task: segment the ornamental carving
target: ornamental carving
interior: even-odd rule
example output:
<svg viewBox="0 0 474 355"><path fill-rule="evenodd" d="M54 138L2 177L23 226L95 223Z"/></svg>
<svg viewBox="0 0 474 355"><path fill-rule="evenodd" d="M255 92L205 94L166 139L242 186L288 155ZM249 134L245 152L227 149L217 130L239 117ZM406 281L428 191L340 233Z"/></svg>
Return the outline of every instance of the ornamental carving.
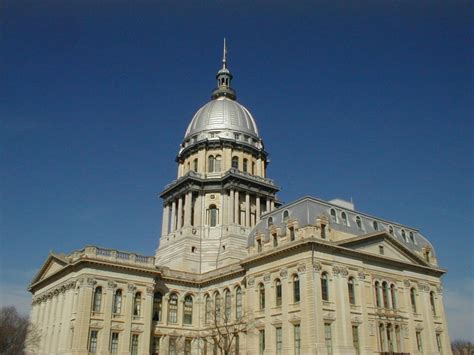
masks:
<svg viewBox="0 0 474 355"><path fill-rule="evenodd" d="M268 273L263 276L263 281L265 282L269 282L271 280L271 276L270 273Z"/></svg>
<svg viewBox="0 0 474 355"><path fill-rule="evenodd" d="M431 287L427 284L424 283L420 284L419 285L419 289L426 292L429 292L430 288Z"/></svg>
<svg viewBox="0 0 474 355"><path fill-rule="evenodd" d="M404 280L404 286L408 288L409 286L410 288L410 284L411 285L409 280Z"/></svg>
<svg viewBox="0 0 474 355"><path fill-rule="evenodd" d="M321 271L322 267L320 263L319 262L315 262L312 264L313 270L314 271L318 272Z"/></svg>
<svg viewBox="0 0 474 355"><path fill-rule="evenodd" d="M87 278L86 281L87 285L91 287L95 287L93 286L98 282L93 278Z"/></svg>
<svg viewBox="0 0 474 355"><path fill-rule="evenodd" d="M362 318L359 316L354 316L351 318L351 322L355 324L361 324L362 322Z"/></svg>
<svg viewBox="0 0 474 355"><path fill-rule="evenodd" d="M280 273L280 277L282 278L286 278L288 274L288 270L285 268L283 269L281 269L279 275Z"/></svg>
<svg viewBox="0 0 474 355"><path fill-rule="evenodd" d="M113 289L117 287L117 285L114 281L110 280L107 283L107 287L111 289Z"/></svg>
<svg viewBox="0 0 474 355"><path fill-rule="evenodd" d="M297 267L298 272L305 272L306 270L306 265L304 264L299 264Z"/></svg>
<svg viewBox="0 0 474 355"><path fill-rule="evenodd" d="M358 278L361 280L365 280L366 275L365 274L363 271L359 271L358 274Z"/></svg>
<svg viewBox="0 0 474 355"><path fill-rule="evenodd" d="M327 320L334 321L336 318L333 312L327 312L325 313L324 314L324 320Z"/></svg>
<svg viewBox="0 0 474 355"><path fill-rule="evenodd" d="M255 281L253 277L249 277L247 280L247 282L248 286L253 287L255 283Z"/></svg>
<svg viewBox="0 0 474 355"><path fill-rule="evenodd" d="M149 295L153 295L154 293L154 287L152 286L148 286L146 289L146 293Z"/></svg>
<svg viewBox="0 0 474 355"><path fill-rule="evenodd" d="M127 286L128 292L133 293L136 289L135 285L133 284L128 284Z"/></svg>
<svg viewBox="0 0 474 355"><path fill-rule="evenodd" d="M436 287L436 290L438 294L442 294L443 290L442 286L440 285Z"/></svg>
<svg viewBox="0 0 474 355"><path fill-rule="evenodd" d="M336 275L347 276L348 274L348 270L344 267L336 265L334 265L332 269L333 274Z"/></svg>

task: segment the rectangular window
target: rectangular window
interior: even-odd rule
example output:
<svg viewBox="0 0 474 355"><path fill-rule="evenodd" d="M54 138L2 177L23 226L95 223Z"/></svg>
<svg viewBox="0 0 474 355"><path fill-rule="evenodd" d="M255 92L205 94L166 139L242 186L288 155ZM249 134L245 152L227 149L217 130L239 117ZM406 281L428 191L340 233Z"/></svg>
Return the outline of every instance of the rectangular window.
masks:
<svg viewBox="0 0 474 355"><path fill-rule="evenodd" d="M177 355L176 348L176 338L174 337L170 337L169 340L169 355Z"/></svg>
<svg viewBox="0 0 474 355"><path fill-rule="evenodd" d="M89 352L92 353L96 353L97 349L97 348L98 330L92 330L90 331L89 342Z"/></svg>
<svg viewBox="0 0 474 355"><path fill-rule="evenodd" d="M384 255L384 246L379 246L379 254Z"/></svg>
<svg viewBox="0 0 474 355"><path fill-rule="evenodd" d="M265 330L259 330L259 354L262 355L264 354L265 348Z"/></svg>
<svg viewBox="0 0 474 355"><path fill-rule="evenodd" d="M115 332L112 332L111 334L110 347L110 352L113 353L113 354L118 352L119 337L119 333Z"/></svg>
<svg viewBox="0 0 474 355"><path fill-rule="evenodd" d="M422 352L423 350L421 334L421 331L417 331L416 334L417 348L419 352Z"/></svg>
<svg viewBox="0 0 474 355"><path fill-rule="evenodd" d="M441 335L440 333L436 333L436 338L437 348L440 354L442 353L442 348Z"/></svg>
<svg viewBox="0 0 474 355"><path fill-rule="evenodd" d="M234 342L235 340L235 354L238 355L240 351L240 344L239 335L235 335Z"/></svg>
<svg viewBox="0 0 474 355"><path fill-rule="evenodd" d="M332 341L331 324L329 323L324 323L325 335L325 344L327 349L327 353L328 355L332 355L333 353L332 345Z"/></svg>
<svg viewBox="0 0 474 355"><path fill-rule="evenodd" d="M360 354L359 337L358 326L353 325L352 328L353 345L356 352L356 355L358 355Z"/></svg>
<svg viewBox="0 0 474 355"><path fill-rule="evenodd" d="M187 355L191 355L191 339L185 339L185 343L184 354Z"/></svg>
<svg viewBox="0 0 474 355"><path fill-rule="evenodd" d="M152 349L151 354L154 355L159 355L160 349L160 337L158 336L154 336L152 342Z"/></svg>
<svg viewBox="0 0 474 355"><path fill-rule="evenodd" d="M132 334L131 341L130 349L131 355L137 355L138 353L139 339L139 335L137 334Z"/></svg>
<svg viewBox="0 0 474 355"><path fill-rule="evenodd" d="M301 349L301 331L300 324L295 324L294 327L294 339L295 355L300 355Z"/></svg>
<svg viewBox="0 0 474 355"><path fill-rule="evenodd" d="M276 327L276 353L277 355L281 355L282 351L282 328L280 327Z"/></svg>

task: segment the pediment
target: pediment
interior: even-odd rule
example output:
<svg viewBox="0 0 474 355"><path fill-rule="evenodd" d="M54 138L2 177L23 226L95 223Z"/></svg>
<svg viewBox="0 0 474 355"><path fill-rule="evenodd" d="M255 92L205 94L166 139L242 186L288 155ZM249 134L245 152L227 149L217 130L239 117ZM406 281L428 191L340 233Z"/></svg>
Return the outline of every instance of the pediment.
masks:
<svg viewBox="0 0 474 355"><path fill-rule="evenodd" d="M60 257L54 254L50 254L43 265L38 273L34 278L32 282L33 283L43 280L56 273L67 265L67 261L64 260Z"/></svg>
<svg viewBox="0 0 474 355"><path fill-rule="evenodd" d="M378 256L387 258L401 262L427 266L426 262L420 257L398 241L385 232L380 232L343 240L338 242L338 245L347 248L369 254L373 254ZM383 250L383 254L381 254L381 246Z"/></svg>

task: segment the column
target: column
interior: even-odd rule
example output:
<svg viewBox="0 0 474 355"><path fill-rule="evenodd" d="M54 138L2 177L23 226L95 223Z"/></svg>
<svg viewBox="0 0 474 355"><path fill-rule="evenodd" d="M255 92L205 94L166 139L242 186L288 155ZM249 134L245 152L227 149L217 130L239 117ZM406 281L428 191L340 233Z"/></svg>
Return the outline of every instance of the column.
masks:
<svg viewBox="0 0 474 355"><path fill-rule="evenodd" d="M184 215L184 226L187 227L191 226L191 222L192 204L192 192L190 191L186 194L185 198Z"/></svg>
<svg viewBox="0 0 474 355"><path fill-rule="evenodd" d="M271 200L270 204L271 206L271 211L273 211L275 209L275 205L274 200Z"/></svg>
<svg viewBox="0 0 474 355"><path fill-rule="evenodd" d="M177 220L177 228L178 230L182 228L183 206L183 198L181 197L179 197L178 202Z"/></svg>
<svg viewBox="0 0 474 355"><path fill-rule="evenodd" d="M64 297L64 306L61 323L62 323L63 334L60 338L60 341L58 349L60 353L65 352L68 348L69 342L68 344L67 340L69 336L70 328L70 321L72 310L72 301L74 290L74 288L69 288L65 290Z"/></svg>
<svg viewBox="0 0 474 355"><path fill-rule="evenodd" d="M87 343L89 336L89 328L91 308L92 298L92 292L93 280L83 278L80 282L81 284L78 290L76 319L75 326L75 333L72 346L72 354L82 354L87 352Z"/></svg>
<svg viewBox="0 0 474 355"><path fill-rule="evenodd" d="M174 232L176 229L176 201L174 201L172 202L171 217L171 221L170 232Z"/></svg>
<svg viewBox="0 0 474 355"><path fill-rule="evenodd" d="M236 190L234 194L234 222L239 225L239 221L240 217L239 218L240 210L239 193L240 192Z"/></svg>
<svg viewBox="0 0 474 355"><path fill-rule="evenodd" d="M234 191L235 190L231 189L229 191L229 201L228 208L229 224L235 223L234 222Z"/></svg>
<svg viewBox="0 0 474 355"><path fill-rule="evenodd" d="M195 201L194 210L194 226L199 226L202 224L201 221L201 210L202 198L200 193L199 193Z"/></svg>
<svg viewBox="0 0 474 355"><path fill-rule="evenodd" d="M266 203L266 213L270 212L270 200L267 196Z"/></svg>
<svg viewBox="0 0 474 355"><path fill-rule="evenodd" d="M337 319L333 324L333 344L335 353L348 354L355 354L355 350L353 346L352 337L352 327L350 313L350 307L347 292L347 279L343 273L335 272L333 270L333 287L329 289L334 293L332 297L330 293L330 299L335 302L335 306L337 310Z"/></svg>
<svg viewBox="0 0 474 355"><path fill-rule="evenodd" d="M261 158L258 158L256 162L256 170L255 174L258 176L262 176L261 163Z"/></svg>
<svg viewBox="0 0 474 355"><path fill-rule="evenodd" d="M245 225L246 227L250 227L250 196L248 192L247 192L245 196Z"/></svg>
<svg viewBox="0 0 474 355"><path fill-rule="evenodd" d="M144 294L146 298L143 307L142 315L145 327L143 333L139 336L143 337L140 342L140 352L142 355L146 355L150 354L149 349L151 342L151 334L154 329L151 329L152 321L152 312L153 304L154 286L148 286Z"/></svg>
<svg viewBox="0 0 474 355"><path fill-rule="evenodd" d="M257 224L260 220L261 211L260 200L260 196L257 196L256 199L256 222Z"/></svg>
<svg viewBox="0 0 474 355"><path fill-rule="evenodd" d="M225 202L225 198L227 196L223 193L221 193L220 204L220 208L218 211L218 225L223 225L224 221Z"/></svg>
<svg viewBox="0 0 474 355"><path fill-rule="evenodd" d="M169 233L168 229L169 217L169 206L167 203L163 208L162 222L162 226L161 235L163 236L168 234Z"/></svg>

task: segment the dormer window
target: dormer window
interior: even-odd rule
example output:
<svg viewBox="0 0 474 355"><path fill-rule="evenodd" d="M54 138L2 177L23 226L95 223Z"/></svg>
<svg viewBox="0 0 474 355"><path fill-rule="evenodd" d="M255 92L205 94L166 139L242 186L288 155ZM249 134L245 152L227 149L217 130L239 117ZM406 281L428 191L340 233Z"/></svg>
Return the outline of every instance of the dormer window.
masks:
<svg viewBox="0 0 474 355"><path fill-rule="evenodd" d="M289 214L288 210L285 210L283 213L283 221L286 222L287 222L289 218Z"/></svg>
<svg viewBox="0 0 474 355"><path fill-rule="evenodd" d="M330 211L331 221L336 223L337 221L337 217L335 209L331 209Z"/></svg>
<svg viewBox="0 0 474 355"><path fill-rule="evenodd" d="M273 225L273 218L271 217L269 217L267 222L267 226L269 227Z"/></svg>
<svg viewBox="0 0 474 355"><path fill-rule="evenodd" d="M414 245L415 243L415 241L413 232L409 232L409 236L410 240Z"/></svg>
<svg viewBox="0 0 474 355"><path fill-rule="evenodd" d="M362 224L360 216L357 216L356 219L356 224L358 229L361 230L362 230Z"/></svg>
<svg viewBox="0 0 474 355"><path fill-rule="evenodd" d="M261 239L257 239L257 251L260 252L262 251L262 241Z"/></svg>
<svg viewBox="0 0 474 355"><path fill-rule="evenodd" d="M234 139L236 140L240 140L240 134L238 133L234 133Z"/></svg>
<svg viewBox="0 0 474 355"><path fill-rule="evenodd" d="M348 226L348 223L347 214L344 212L341 213L341 218L344 225Z"/></svg>
<svg viewBox="0 0 474 355"><path fill-rule="evenodd" d="M373 221L373 229L376 231L378 231L378 225L377 221Z"/></svg>
<svg viewBox="0 0 474 355"><path fill-rule="evenodd" d="M406 235L405 229L404 231L402 228L401 233L401 235L405 242L408 242Z"/></svg>
<svg viewBox="0 0 474 355"><path fill-rule="evenodd" d="M390 225L389 228L389 232L392 236L394 233L394 231L393 226Z"/></svg>

